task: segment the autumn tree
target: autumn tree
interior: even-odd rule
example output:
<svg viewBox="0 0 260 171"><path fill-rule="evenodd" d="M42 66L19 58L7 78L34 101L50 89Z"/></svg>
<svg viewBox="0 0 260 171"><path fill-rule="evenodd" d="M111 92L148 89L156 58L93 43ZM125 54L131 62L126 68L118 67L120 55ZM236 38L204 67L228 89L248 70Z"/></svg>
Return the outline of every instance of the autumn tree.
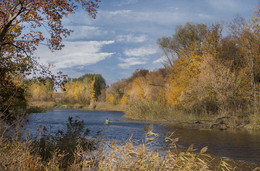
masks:
<svg viewBox="0 0 260 171"><path fill-rule="evenodd" d="M163 37L157 40L159 46L162 50L163 51L166 58L167 59L164 64L167 67L172 67L175 59L185 56L189 56L186 54L190 52L186 51L193 45L193 49L190 50L194 51L196 48L196 50L198 54L202 54L202 52L201 45L202 45L206 35L207 31L207 26L204 24L195 24L187 23L183 26L182 25L176 26L174 35L171 37Z"/></svg>
<svg viewBox="0 0 260 171"><path fill-rule="evenodd" d="M95 84L96 80L94 75L93 79L89 85L90 92L90 96L91 102L95 102L96 101L96 97Z"/></svg>
<svg viewBox="0 0 260 171"><path fill-rule="evenodd" d="M38 61L33 60L34 52L37 48L37 47L41 42L46 44L51 50L60 50L63 46L62 41L63 37L69 36L72 30L70 30L64 27L62 21L63 17L75 12L80 6L89 13L90 17L95 17L96 14L99 0L75 0L77 1L67 0L62 1L58 0L9 0L0 2L0 40L1 78L7 77L9 73L13 73L16 71L23 73L33 68L36 69L40 65L33 65ZM42 30L43 28L49 32L49 35L43 34Z"/></svg>
<svg viewBox="0 0 260 171"><path fill-rule="evenodd" d="M106 89L106 101L113 104L130 104L137 101L147 101L145 100L153 101L157 101L161 103L162 104L164 104L165 100L163 96L164 93L165 83L167 79L167 75L168 75L165 69L160 69L156 71L150 72L149 70L143 69L137 69L129 78L115 82L110 87Z"/></svg>
<svg viewBox="0 0 260 171"><path fill-rule="evenodd" d="M192 79L198 75L200 71L199 70L199 64L203 59L202 54L203 56L203 46L206 42L206 39L208 31L208 27L203 24L195 24L187 23L183 26L177 26L175 30L175 34L171 37L165 37L158 39L158 43L160 47L163 51L168 60L164 64L170 74L169 75L167 84L165 87L167 103L169 105L175 106L180 105L180 96L186 89L189 85Z"/></svg>
<svg viewBox="0 0 260 171"><path fill-rule="evenodd" d="M106 84L104 78L99 74L86 74L78 78L73 78L75 79L68 78L64 84L62 91L62 101L65 103L72 103L89 104L96 101L101 94L102 92L105 88Z"/></svg>
<svg viewBox="0 0 260 171"><path fill-rule="evenodd" d="M36 79L30 81L28 88L26 92L26 97L31 101L51 101L53 100L54 88L54 81L50 78L45 78L45 79L40 81Z"/></svg>
<svg viewBox="0 0 260 171"><path fill-rule="evenodd" d="M91 81L95 80L94 82L93 89L95 92L95 97L97 100L98 96L102 95L101 94L101 91L106 88L106 82L102 75L100 74L84 74L84 75L78 78L75 78L72 80L73 82L78 81L83 81L85 79L91 80Z"/></svg>
<svg viewBox="0 0 260 171"><path fill-rule="evenodd" d="M202 46L202 59L199 64L198 67L199 72L197 76L191 79L186 88L182 90L179 103L185 110L194 111L224 115L229 115L240 114L244 115L256 113L257 105L257 92L259 92L259 85L258 81L259 65L259 24L256 24L257 18L254 17L248 24L242 19L236 19L236 24L232 23L231 33L232 33L223 38L221 33L222 29L220 25L215 25L207 31L207 35L205 38L205 42ZM172 79L176 82L177 77ZM185 66L182 70L188 69ZM176 60L175 64L179 61L180 60ZM175 87L172 91L176 91Z"/></svg>
<svg viewBox="0 0 260 171"><path fill-rule="evenodd" d="M256 114L257 112L258 99L257 94L259 91L260 65L260 24L259 26L260 20L260 7L259 5L257 11L255 11L256 15L252 18L246 26L241 35L239 38L240 43L246 59L246 63L249 70L250 83L251 89L251 102L253 109L253 113Z"/></svg>
<svg viewBox="0 0 260 171"><path fill-rule="evenodd" d="M42 75L50 75L50 72L47 72L46 68L38 64L37 59L34 53L40 43L47 45L52 50L59 50L64 46L62 43L63 37L69 36L72 30L67 29L63 25L62 19L66 16L75 12L81 6L91 17L95 18L97 11L99 0L62 0L64 1L56 0L8 0L6 1L0 1L0 88L0 104L9 103L9 101L18 94L23 94L25 90L21 87L17 87L13 80L17 77L32 73L38 72ZM1 105L0 111L8 115L8 106ZM47 30L48 34L43 34L42 29ZM5 93L9 91L13 93Z"/></svg>
<svg viewBox="0 0 260 171"><path fill-rule="evenodd" d="M73 104L77 103L84 104L89 104L91 99L90 86L91 80L90 80L87 78L86 78L82 81L69 81L65 83L63 88L64 88L62 92L62 102L65 103L69 103Z"/></svg>
<svg viewBox="0 0 260 171"><path fill-rule="evenodd" d="M114 83L109 87L106 90L106 102L113 104L118 104L119 102L123 97L123 96L127 96L127 94L126 94L128 83L131 82L125 79L124 80L120 80Z"/></svg>

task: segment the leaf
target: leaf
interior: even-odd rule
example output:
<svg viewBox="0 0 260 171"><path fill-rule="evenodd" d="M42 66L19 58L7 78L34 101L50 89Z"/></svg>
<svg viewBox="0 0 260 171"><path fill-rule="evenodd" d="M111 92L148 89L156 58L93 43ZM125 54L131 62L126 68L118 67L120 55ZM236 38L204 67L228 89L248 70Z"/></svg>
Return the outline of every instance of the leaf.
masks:
<svg viewBox="0 0 260 171"><path fill-rule="evenodd" d="M144 131L146 134L147 130L147 125L145 123L144 127Z"/></svg>
<svg viewBox="0 0 260 171"><path fill-rule="evenodd" d="M206 152L208 149L207 145L206 147L203 147L200 152L201 154Z"/></svg>
<svg viewBox="0 0 260 171"><path fill-rule="evenodd" d="M150 127L147 129L151 131L153 129L153 125L152 124L148 126Z"/></svg>
<svg viewBox="0 0 260 171"><path fill-rule="evenodd" d="M185 154L186 153L183 152L179 153L179 156L184 156Z"/></svg>
<svg viewBox="0 0 260 171"><path fill-rule="evenodd" d="M192 143L188 148L186 152L189 152L193 150L194 145Z"/></svg>

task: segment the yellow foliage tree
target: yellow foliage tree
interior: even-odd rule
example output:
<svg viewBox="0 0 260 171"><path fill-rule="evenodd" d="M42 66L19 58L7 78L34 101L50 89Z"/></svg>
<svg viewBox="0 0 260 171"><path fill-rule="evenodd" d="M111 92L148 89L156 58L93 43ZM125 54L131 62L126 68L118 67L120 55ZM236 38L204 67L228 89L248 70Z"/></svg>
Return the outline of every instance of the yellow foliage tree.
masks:
<svg viewBox="0 0 260 171"><path fill-rule="evenodd" d="M94 76L92 81L91 82L89 86L90 93L91 99L90 97L91 102L95 102L96 100L95 84L95 76Z"/></svg>
<svg viewBox="0 0 260 171"><path fill-rule="evenodd" d="M106 102L111 104L115 104L116 102L116 100L114 96L112 95L114 94L112 94L107 91L106 92Z"/></svg>
<svg viewBox="0 0 260 171"><path fill-rule="evenodd" d="M148 83L145 77L138 77L134 79L132 83L131 92L130 90L129 97L131 102L136 101L144 101L146 98L147 97Z"/></svg>
<svg viewBox="0 0 260 171"><path fill-rule="evenodd" d="M87 80L86 80L82 82L78 81L74 82L67 82L64 86L65 91L62 92L62 96L63 102L68 103L77 103L86 104L90 103L90 92L88 88L89 85Z"/></svg>
<svg viewBox="0 0 260 171"><path fill-rule="evenodd" d="M49 101L53 100L54 88L54 84L52 80L48 79L47 79L43 82L41 82L37 81L33 82L28 86L27 93L27 98L28 100L37 101Z"/></svg>
<svg viewBox="0 0 260 171"><path fill-rule="evenodd" d="M200 72L199 68L200 62L203 60L202 56L197 55L191 53L189 57L190 58L184 57L179 58L175 61L172 67L172 71L169 77L169 81L167 85L166 86L166 94L167 104L170 105L175 106L180 104L180 97L183 92L185 92L186 89L189 85L192 79L197 76Z"/></svg>

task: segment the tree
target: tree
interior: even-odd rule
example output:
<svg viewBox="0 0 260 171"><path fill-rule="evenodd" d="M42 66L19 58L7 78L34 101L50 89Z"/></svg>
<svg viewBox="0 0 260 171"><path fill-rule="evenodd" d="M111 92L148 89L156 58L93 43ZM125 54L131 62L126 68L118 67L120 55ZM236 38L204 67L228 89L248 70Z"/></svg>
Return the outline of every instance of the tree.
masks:
<svg viewBox="0 0 260 171"><path fill-rule="evenodd" d="M90 92L91 102L95 102L96 101L96 97L95 84L96 81L95 76L94 77L89 86Z"/></svg>
<svg viewBox="0 0 260 171"><path fill-rule="evenodd" d="M98 96L102 95L101 94L101 92L104 88L105 90L106 84L105 80L101 74L86 74L78 78L73 79L73 82L77 81L84 82L84 80L86 80L93 81L95 79L93 87L95 92L95 97L97 100ZM88 83L86 81L85 81L86 83L87 85Z"/></svg>
<svg viewBox="0 0 260 171"><path fill-rule="evenodd" d="M260 64L260 48L259 44L260 40L260 24L259 26L260 20L260 6L258 6L258 8L256 12L256 16L252 17L252 18L249 22L246 27L243 31L241 36L240 37L241 46L245 54L245 56L249 70L251 88L252 96L251 100L253 109L253 113L256 114L257 112L257 104L258 100L257 93L259 90L256 83L260 82L259 80L260 70L259 68Z"/></svg>
<svg viewBox="0 0 260 171"><path fill-rule="evenodd" d="M13 73L16 71L24 72L30 70L34 65L35 68L40 66L35 64L38 62L32 58L34 54L33 53L41 42L45 41L46 45L52 50L60 50L63 46L62 41L63 37L69 36L72 30L63 27L62 18L72 13L80 6L89 13L92 18L96 16L99 0L66 0L62 1L58 0L9 0L7 1L0 1L0 8L0 46L1 74L2 78L6 76L9 72ZM49 32L49 36L43 34L42 29L44 28Z"/></svg>
<svg viewBox="0 0 260 171"><path fill-rule="evenodd" d="M115 104L119 103L120 99L124 98L123 97L126 93L127 86L129 81L125 80L122 80L118 81L114 83L108 88L106 90L106 101L109 103Z"/></svg>
<svg viewBox="0 0 260 171"><path fill-rule="evenodd" d="M260 40L260 28L259 24L260 20L260 6L258 5L254 16L247 22L242 18L235 18L231 24L230 25L230 31L234 41L238 47L240 51L240 55L243 63L243 69L247 77L244 77L249 80L251 90L249 91L251 94L250 100L251 102L251 106L253 110L253 113L257 114L257 110L258 100L259 96L257 94L259 93L260 71L260 48L259 44Z"/></svg>
<svg viewBox="0 0 260 171"><path fill-rule="evenodd" d="M192 44L194 47L192 50L196 49L197 52L200 56L202 52L201 46L206 36L207 30L207 26L203 24L199 24L195 25L190 23L186 23L184 26L178 25L175 30L175 34L171 37L163 37L159 39L158 38L158 43L159 47L163 50L164 54L167 59L166 63L165 61L165 66L168 67L172 67L175 59L179 58L182 56L189 56L185 53L189 51L184 51L191 47Z"/></svg>
<svg viewBox="0 0 260 171"><path fill-rule="evenodd" d="M76 103L85 104L89 104L91 99L91 95L90 88L91 80L88 80L88 78L83 79L85 80L79 81L75 81L71 82L69 81L64 84L64 88L62 92L62 101L66 103Z"/></svg>
<svg viewBox="0 0 260 171"><path fill-rule="evenodd" d="M54 82L51 78L47 78L43 81L35 80L30 81L26 94L29 99L35 101L51 101L53 100L54 86Z"/></svg>
<svg viewBox="0 0 260 171"><path fill-rule="evenodd" d="M36 59L34 53L40 43L44 43L52 50L59 50L64 46L62 43L63 37L69 36L72 30L70 30L64 27L62 21L63 17L75 12L80 6L92 17L95 18L100 0L2 0L0 3L0 88L0 100L1 104L8 102L13 97L15 97L15 93L24 94L24 89L13 83L15 78L40 71L40 74L46 75L50 75L50 72L44 67L38 64ZM8 106L4 107L2 105L0 111L4 113L8 113L7 111ZM48 31L49 35L44 35L42 31L44 29ZM12 93L5 93L10 90Z"/></svg>

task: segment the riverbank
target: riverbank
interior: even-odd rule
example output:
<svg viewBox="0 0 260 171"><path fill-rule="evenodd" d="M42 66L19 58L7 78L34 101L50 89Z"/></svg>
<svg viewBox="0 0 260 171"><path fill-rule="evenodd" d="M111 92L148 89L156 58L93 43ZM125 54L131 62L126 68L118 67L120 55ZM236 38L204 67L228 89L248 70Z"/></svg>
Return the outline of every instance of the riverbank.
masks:
<svg viewBox="0 0 260 171"><path fill-rule="evenodd" d="M168 107L164 107L160 105L155 102L137 102L133 104L129 105L115 105L103 102L95 102L94 105L72 104L60 104L50 101L51 102L31 101L29 104L29 113L37 113L44 112L47 110L45 109L54 108L69 109L88 110L113 111L125 112L125 118L135 120L139 120L148 121L173 125L180 128L199 129L215 129L219 130L236 129L242 129L251 130L255 131L260 130L260 114L253 116L243 116L239 115L235 116L224 116L214 115L196 114L186 113L182 111L178 111L172 108Z"/></svg>
<svg viewBox="0 0 260 171"><path fill-rule="evenodd" d="M239 114L233 115L224 115L226 114L220 115L215 114L191 113L187 113L183 111L179 111L171 107L162 106L156 102L152 101L146 101L142 102L137 102L132 104L127 107L125 113L125 117L129 119L149 121L155 122L159 122L168 124L173 125L176 127L184 128L201 129L214 129L218 130L239 129L256 130L260 130L260 114L250 115Z"/></svg>
<svg viewBox="0 0 260 171"><path fill-rule="evenodd" d="M90 105L76 104L66 104L56 103L52 101L44 102L46 101L30 101L28 104L28 109L33 109L29 111L33 111L34 108L35 110L35 112L29 112L32 113L37 113L42 109L43 112L45 108L46 109L55 108L67 109L71 109L86 110L91 110L110 111L117 111L122 112L126 111L127 106L125 105L116 105L110 104L103 102L95 102L94 106Z"/></svg>

